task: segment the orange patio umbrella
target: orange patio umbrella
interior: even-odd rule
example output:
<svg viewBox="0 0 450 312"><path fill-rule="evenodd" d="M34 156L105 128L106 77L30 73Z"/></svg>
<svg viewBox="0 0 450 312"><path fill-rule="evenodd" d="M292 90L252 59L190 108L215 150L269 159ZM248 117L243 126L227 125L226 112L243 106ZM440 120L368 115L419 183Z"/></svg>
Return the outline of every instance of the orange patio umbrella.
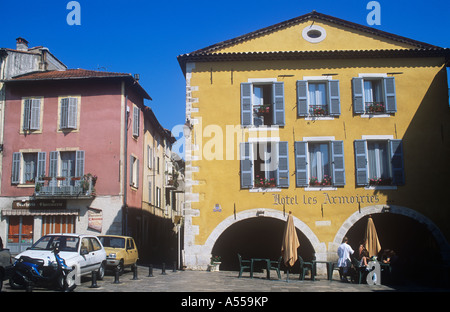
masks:
<svg viewBox="0 0 450 312"><path fill-rule="evenodd" d="M369 253L369 257L376 256L377 256L381 248L376 229L373 220L371 216L369 216L366 229L365 236L365 247Z"/></svg>
<svg viewBox="0 0 450 312"><path fill-rule="evenodd" d="M300 245L297 234L294 224L293 217L291 212L289 212L284 232L281 250L284 263L287 267L293 267L298 258L297 250Z"/></svg>

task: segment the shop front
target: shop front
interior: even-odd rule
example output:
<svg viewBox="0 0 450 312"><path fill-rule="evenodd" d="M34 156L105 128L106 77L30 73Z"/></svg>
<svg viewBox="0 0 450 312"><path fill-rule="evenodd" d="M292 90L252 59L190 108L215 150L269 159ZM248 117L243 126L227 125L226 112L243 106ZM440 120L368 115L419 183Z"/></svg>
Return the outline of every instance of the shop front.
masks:
<svg viewBox="0 0 450 312"><path fill-rule="evenodd" d="M79 213L79 209L67 209L67 204L66 200L13 200L10 209L3 209L1 212L1 223L5 230L1 232L6 234L5 244L12 254L17 254L25 250L33 244L37 239L44 235L52 233L75 233L76 227L76 223Z"/></svg>

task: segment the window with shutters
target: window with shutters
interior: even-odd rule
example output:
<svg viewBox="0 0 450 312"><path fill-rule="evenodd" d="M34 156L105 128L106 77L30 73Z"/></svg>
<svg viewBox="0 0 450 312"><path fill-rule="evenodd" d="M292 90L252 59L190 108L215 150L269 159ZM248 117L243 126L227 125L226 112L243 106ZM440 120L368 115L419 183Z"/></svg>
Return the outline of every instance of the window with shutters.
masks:
<svg viewBox="0 0 450 312"><path fill-rule="evenodd" d="M59 117L58 119L59 123L58 128L61 131L71 131L79 129L80 115L80 96L68 96L66 97L59 97L59 102L58 113Z"/></svg>
<svg viewBox="0 0 450 312"><path fill-rule="evenodd" d="M24 131L29 132L38 132L42 130L42 124L43 98L41 97L34 97L30 98L24 98L22 102L22 110L21 129L22 134Z"/></svg>
<svg viewBox="0 0 450 312"><path fill-rule="evenodd" d="M405 180L403 158L403 146L401 140L385 139L368 139L364 140L354 140L355 156L356 178L356 184L359 186L390 186L403 185Z"/></svg>
<svg viewBox="0 0 450 312"><path fill-rule="evenodd" d="M130 180L129 182L132 187L138 188L139 186L139 159L132 155L130 155L130 165L129 163L130 169Z"/></svg>
<svg viewBox="0 0 450 312"><path fill-rule="evenodd" d="M133 121L132 134L134 137L138 137L140 132L140 111L139 107L133 105Z"/></svg>
<svg viewBox="0 0 450 312"><path fill-rule="evenodd" d="M361 74L360 77L356 77L352 79L353 95L353 105L354 113L366 116L371 115L386 116L396 113L397 109L396 98L395 81L395 77L388 77L385 75L376 75L378 74L369 75Z"/></svg>
<svg viewBox="0 0 450 312"><path fill-rule="evenodd" d="M284 97L284 82L269 81L271 82L255 82L241 83L241 124L244 126L251 126L260 127L276 125L281 126L285 126Z"/></svg>
<svg viewBox="0 0 450 312"><path fill-rule="evenodd" d="M305 138L305 141L299 141L295 142L296 183L297 187L314 187L341 186L345 186L345 167L344 158L343 141L339 141L327 138Z"/></svg>
<svg viewBox="0 0 450 312"><path fill-rule="evenodd" d="M340 115L340 101L339 80L332 80L327 77L304 77L305 80L301 80L297 81L297 116L302 117L319 119L322 117L328 118L338 116Z"/></svg>
<svg viewBox="0 0 450 312"><path fill-rule="evenodd" d="M34 185L35 182L40 180L45 175L46 165L46 152L36 152L24 153L18 152L13 154L13 160L12 167L11 184L30 184Z"/></svg>
<svg viewBox="0 0 450 312"><path fill-rule="evenodd" d="M85 166L85 151L51 151L49 157L49 177L56 178L61 178L59 186L74 186L79 181L72 178L81 178L84 176Z"/></svg>
<svg viewBox="0 0 450 312"><path fill-rule="evenodd" d="M280 187L289 187L289 174L288 151L288 142L248 142L240 144L241 170L241 187L244 188L252 189L263 188L261 189Z"/></svg>

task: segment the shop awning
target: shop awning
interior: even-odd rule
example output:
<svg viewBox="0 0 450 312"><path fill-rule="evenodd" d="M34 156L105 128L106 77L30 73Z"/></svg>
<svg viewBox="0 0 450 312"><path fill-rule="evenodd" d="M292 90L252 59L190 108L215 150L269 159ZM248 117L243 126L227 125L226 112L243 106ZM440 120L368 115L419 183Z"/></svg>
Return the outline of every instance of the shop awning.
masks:
<svg viewBox="0 0 450 312"><path fill-rule="evenodd" d="M69 209L52 209L42 210L16 209L10 209L6 210L1 210L1 215L4 216L33 216L54 215L73 215L78 216L79 214L79 210Z"/></svg>

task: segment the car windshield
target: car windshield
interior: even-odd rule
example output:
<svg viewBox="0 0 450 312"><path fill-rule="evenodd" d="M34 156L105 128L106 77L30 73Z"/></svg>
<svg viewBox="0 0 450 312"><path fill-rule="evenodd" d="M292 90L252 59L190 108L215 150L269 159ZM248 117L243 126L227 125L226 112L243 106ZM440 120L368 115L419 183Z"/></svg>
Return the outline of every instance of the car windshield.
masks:
<svg viewBox="0 0 450 312"><path fill-rule="evenodd" d="M48 235L41 238L31 247L31 250L52 250L56 244L59 244L59 250L61 251L78 252L79 237L69 236Z"/></svg>
<svg viewBox="0 0 450 312"><path fill-rule="evenodd" d="M125 248L125 240L124 238L116 237L103 236L99 236L99 238L101 242L104 247L117 248Z"/></svg>

